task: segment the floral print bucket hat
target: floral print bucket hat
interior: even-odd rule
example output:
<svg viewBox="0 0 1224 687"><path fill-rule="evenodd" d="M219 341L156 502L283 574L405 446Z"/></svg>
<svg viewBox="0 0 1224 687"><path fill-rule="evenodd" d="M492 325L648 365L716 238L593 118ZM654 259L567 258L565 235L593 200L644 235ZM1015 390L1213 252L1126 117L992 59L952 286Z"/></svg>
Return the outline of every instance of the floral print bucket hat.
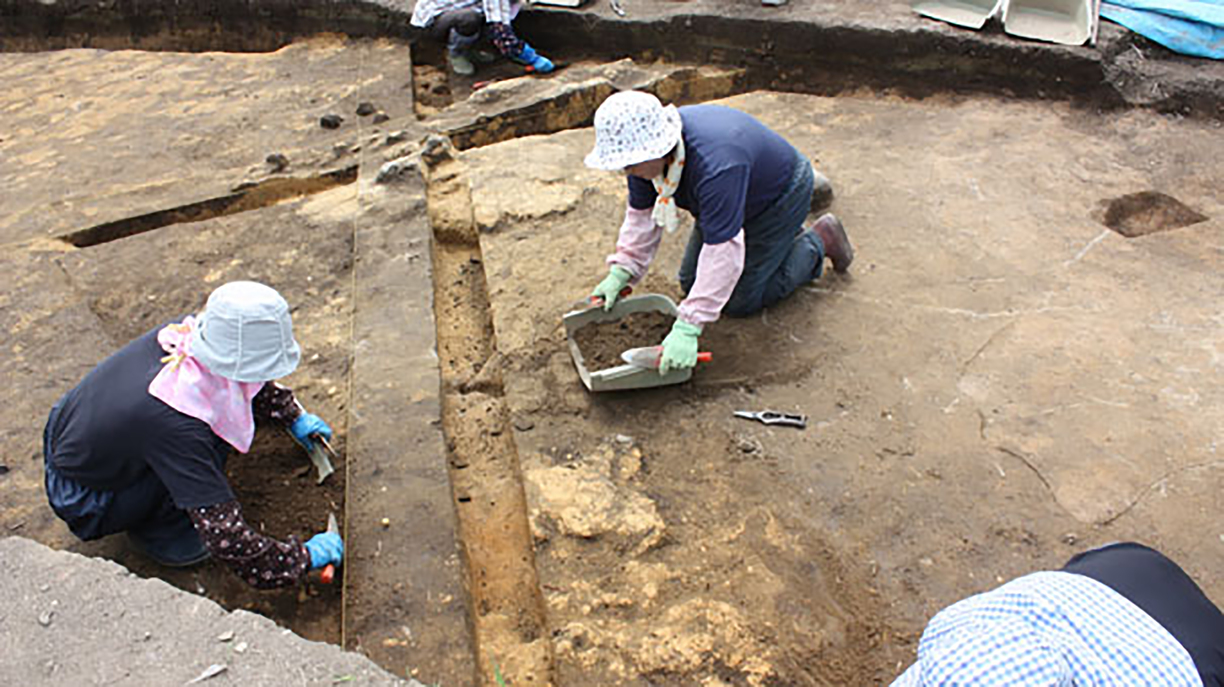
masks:
<svg viewBox="0 0 1224 687"><path fill-rule="evenodd" d="M588 167L608 171L617 171L629 166L665 156L679 142L681 135L681 118L675 105L664 107L654 95L637 91L624 91L609 96L596 111L594 121L596 140L594 148L584 159Z"/></svg>

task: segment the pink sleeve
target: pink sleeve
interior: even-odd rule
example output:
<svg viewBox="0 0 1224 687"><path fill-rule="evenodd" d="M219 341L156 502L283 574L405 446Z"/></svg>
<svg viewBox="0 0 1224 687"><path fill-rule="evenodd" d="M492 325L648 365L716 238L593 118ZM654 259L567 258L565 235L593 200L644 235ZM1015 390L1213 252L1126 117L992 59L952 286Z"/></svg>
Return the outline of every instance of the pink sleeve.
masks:
<svg viewBox="0 0 1224 687"><path fill-rule="evenodd" d="M658 249L662 235L663 229L655 224L652 218L652 208L640 210L627 206L624 220L619 231L616 253L608 256L607 261L608 265L618 265L629 271L633 276L632 283L636 283L646 272Z"/></svg>
<svg viewBox="0 0 1224 687"><path fill-rule="evenodd" d="M679 305L679 318L691 324L702 326L718 319L723 308L729 300L744 268L745 252L744 232L742 228L732 239L718 244L704 244L698 258L695 282L688 295Z"/></svg>

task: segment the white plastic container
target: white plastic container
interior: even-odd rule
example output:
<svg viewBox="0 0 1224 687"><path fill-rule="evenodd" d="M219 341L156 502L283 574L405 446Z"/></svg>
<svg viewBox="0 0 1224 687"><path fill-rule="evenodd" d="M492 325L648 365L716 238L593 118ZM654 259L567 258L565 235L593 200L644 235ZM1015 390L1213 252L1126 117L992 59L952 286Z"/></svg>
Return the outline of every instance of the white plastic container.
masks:
<svg viewBox="0 0 1224 687"><path fill-rule="evenodd" d="M580 350L572 335L579 329L590 324L615 321L632 313L645 312L660 312L674 317L679 313L676 304L669 297L659 294L649 294L619 299L610 311L604 311L601 306L566 314L563 319L570 351L581 380L588 390L595 392L649 388L687 382L691 377L693 368L675 369L661 375L657 369L649 369L627 364L593 372L587 369ZM656 342L643 342L643 345Z"/></svg>
<svg viewBox="0 0 1224 687"><path fill-rule="evenodd" d="M981 29L985 24L998 10L1000 5L1004 0L913 0L911 6L914 11L924 16L972 29Z"/></svg>
<svg viewBox="0 0 1224 687"><path fill-rule="evenodd" d="M1020 37L1069 45L1081 45L1093 37L1096 20L1095 0L1008 0L1004 9L1003 22L1005 32Z"/></svg>

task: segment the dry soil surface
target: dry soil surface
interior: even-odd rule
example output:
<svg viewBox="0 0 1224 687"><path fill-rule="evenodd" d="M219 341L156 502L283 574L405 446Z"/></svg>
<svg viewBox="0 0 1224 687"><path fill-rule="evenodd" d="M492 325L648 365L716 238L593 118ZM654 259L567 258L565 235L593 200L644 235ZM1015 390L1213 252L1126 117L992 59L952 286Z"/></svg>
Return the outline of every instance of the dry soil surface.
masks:
<svg viewBox="0 0 1224 687"><path fill-rule="evenodd" d="M757 116L795 143L834 182L836 211L857 248L849 276L827 275L760 316L711 324L701 342L715 357L684 386L591 395L575 374L560 317L602 277L624 204L624 179L581 166L594 137L589 129L518 139L462 154L480 246L461 262L487 284L487 342L498 361L498 380L471 378L471 409L496 391L498 443L518 454L546 624L532 629L556 659L558 683L570 685L788 685L885 683L905 667L926 619L940 607L1018 575L1055 566L1086 546L1127 538L1154 545L1180 562L1216 602L1224 601L1224 535L1216 516L1223 473L1217 445L1224 405L1217 379L1224 364L1222 156L1219 126L1141 112L1098 115L1055 103L940 96L917 101L867 91L829 98L761 92L724 101ZM11 383L2 414L5 504L0 527L60 547L107 556L236 606L250 605L307 636L335 639L335 592L310 586L256 600L207 567L178 576L143 566L119 541L76 545L42 501L39 435L47 407L103 356L158 323L199 308L212 285L248 277L274 283L290 301L306 360L287 383L336 427L342 455L348 428L363 421L344 379L379 362L354 332L355 217L387 201L356 183L280 204L76 250L44 237L228 192L245 178L267 178L266 153L289 149L311 171L360 163L366 176L391 152L372 143L318 129L319 114L353 108L362 93L404 94L379 106L415 121L400 45L375 42L349 52L327 41L266 56L150 56L82 51L2 57L15 86L1 96L0 172L19 185L2 203L6 287L0 295L4 378ZM337 495L317 488L284 437L270 437L231 465L240 497L273 534L307 536L322 525ZM361 648L401 675L442 654L420 638L420 607L396 608L398 589L365 597L382 632ZM154 99L131 108L125 90L112 99L91 85L120 67L155 84L166 59L176 72L211 84L168 125ZM361 560L406 578L425 554L399 540L392 554L367 520ZM687 228L665 240L657 264L636 292L680 296L674 277ZM273 82L294 108L221 106L229 73L254 101L254 83ZM437 422L440 412L432 378L402 392L405 422ZM364 269L419 271L431 253L418 244L368 258ZM414 343L433 330L428 288L402 288ZM738 409L803 412L813 420L805 431L733 418ZM442 441L378 449L417 457L436 470L448 459ZM441 503L411 513L418 528L451 528L451 515ZM376 495L382 454L344 457L367 468L368 494ZM319 69L305 82L277 78L299 62ZM446 684L462 683L472 672L447 662ZM158 86L165 100L184 100L179 81ZM1135 231L1134 225L1171 218L1159 231ZM407 494L380 502L379 508L403 507ZM277 133L246 137L273 122ZM429 603L458 605L449 593Z"/></svg>

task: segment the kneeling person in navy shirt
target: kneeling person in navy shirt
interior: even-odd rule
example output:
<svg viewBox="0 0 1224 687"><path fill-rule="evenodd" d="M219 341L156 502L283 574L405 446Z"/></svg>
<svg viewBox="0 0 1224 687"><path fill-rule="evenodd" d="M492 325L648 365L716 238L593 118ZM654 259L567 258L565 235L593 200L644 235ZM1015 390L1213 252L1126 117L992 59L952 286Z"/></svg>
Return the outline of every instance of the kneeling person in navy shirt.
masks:
<svg viewBox="0 0 1224 687"><path fill-rule="evenodd" d="M291 390L272 382L295 371L300 358L287 303L273 288L254 282L230 282L213 291L202 314L150 331L107 358L53 406L44 431L45 482L50 505L76 536L86 541L122 532L149 557L166 566L192 565L212 555L257 589L291 585L312 569L341 562L344 547L338 533L319 533L304 544L292 537L280 542L249 528L223 470L231 447L245 453L253 441L256 416L284 425L304 448L333 432L319 417L302 411Z"/></svg>
<svg viewBox="0 0 1224 687"><path fill-rule="evenodd" d="M628 202L614 254L608 256L609 273L592 292L611 310L623 288L642 279L656 253L664 231L673 232L679 224L677 207L688 211L696 221L680 267L679 280L686 295L673 328L663 342L659 372L691 367L697 362L698 340L704 326L725 314L736 317L749 315L771 306L821 275L826 256L838 273L848 270L854 251L838 218L826 213L806 227L803 222L810 211L819 209L832 197L830 185L792 145L749 114L718 105L663 106L654 95L627 90L608 97L595 113L596 146L584 160L589 167L628 174Z"/></svg>

